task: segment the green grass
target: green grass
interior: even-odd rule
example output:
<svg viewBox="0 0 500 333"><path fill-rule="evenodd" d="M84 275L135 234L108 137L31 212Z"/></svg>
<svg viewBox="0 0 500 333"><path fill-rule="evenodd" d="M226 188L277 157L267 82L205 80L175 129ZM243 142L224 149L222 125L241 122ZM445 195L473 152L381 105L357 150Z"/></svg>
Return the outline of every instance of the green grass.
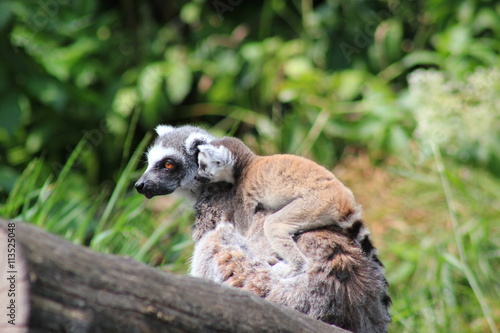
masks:
<svg viewBox="0 0 500 333"><path fill-rule="evenodd" d="M433 147L434 155L434 165L424 171L414 171L406 177L394 195L405 198L407 207L418 207L426 211L424 221L408 218L396 227L390 227L379 241L383 243L382 257L387 267L387 276L391 286L391 292L394 302L392 312L394 321L390 332L497 332L500 321L500 227L500 181L484 171L458 165L450 161L444 161L437 147Z"/></svg>
<svg viewBox="0 0 500 333"><path fill-rule="evenodd" d="M390 197L385 204L396 207L390 212L386 206L369 202L362 202L371 227L376 227L377 223L387 223L383 233L378 233L375 240L387 269L387 276L391 286L393 324L389 332L498 332L497 326L500 320L500 236L499 232L500 182L486 171L460 165L443 158L436 147L433 160L422 166L405 166L401 163L380 168L397 180L397 184L381 184ZM51 233L57 234L75 243L87 246L97 251L122 255L177 273L186 273L191 248L190 227L194 218L190 209L169 196L148 201L134 191L131 184L141 175L137 165L149 140L149 135L139 145L113 185L104 186L96 191L89 188L75 165L85 145L83 141L76 148L59 175L51 176L43 160L33 160L16 183L6 202L0 206L0 216L28 221ZM356 186L355 193L378 189L361 179L362 184ZM397 222L384 222L385 216L391 216L396 210L400 215L392 218ZM405 213L417 209L420 214ZM371 221L369 216L380 216Z"/></svg>
<svg viewBox="0 0 500 333"><path fill-rule="evenodd" d="M87 246L96 251L127 256L149 264L163 266L172 271L183 273L187 271L187 260L191 252L192 243L190 239L190 223L193 214L188 210L181 208L179 200L173 200L159 212L149 209L145 199L133 190L132 184L141 174L136 169L141 156L151 137L150 134L144 138L121 173L116 183L112 185L106 184L96 190L90 189L75 164L81 155L85 142L81 141L68 159L64 167L57 177L50 174L43 160L33 160L16 182L5 203L0 206L0 216L29 222L51 233L57 234L74 243Z"/></svg>

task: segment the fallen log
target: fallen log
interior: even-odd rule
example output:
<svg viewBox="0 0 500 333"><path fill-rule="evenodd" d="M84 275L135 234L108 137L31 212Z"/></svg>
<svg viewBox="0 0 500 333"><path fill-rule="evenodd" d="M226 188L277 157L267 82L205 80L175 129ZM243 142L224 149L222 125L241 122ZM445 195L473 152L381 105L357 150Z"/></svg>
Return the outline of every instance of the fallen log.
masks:
<svg viewBox="0 0 500 333"><path fill-rule="evenodd" d="M14 222L0 218L0 332L232 332L323 332L346 333L346 331L313 319L293 310L266 301L250 293L192 277L175 275L147 266L129 258L98 253L84 247L76 245L22 222Z"/></svg>

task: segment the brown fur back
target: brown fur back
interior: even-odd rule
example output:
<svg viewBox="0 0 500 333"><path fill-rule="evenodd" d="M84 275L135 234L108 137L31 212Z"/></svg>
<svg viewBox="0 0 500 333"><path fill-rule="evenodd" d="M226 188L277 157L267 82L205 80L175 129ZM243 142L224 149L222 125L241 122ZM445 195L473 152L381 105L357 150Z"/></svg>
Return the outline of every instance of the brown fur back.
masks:
<svg viewBox="0 0 500 333"><path fill-rule="evenodd" d="M240 183L236 185L245 191L244 195L251 197L258 201L265 202L275 198L279 202L279 198L313 196L320 202L324 202L335 206L339 215L336 219L342 219L357 207L352 192L339 181L330 171L310 160L299 156L282 154L284 155L259 156L251 161L241 176Z"/></svg>

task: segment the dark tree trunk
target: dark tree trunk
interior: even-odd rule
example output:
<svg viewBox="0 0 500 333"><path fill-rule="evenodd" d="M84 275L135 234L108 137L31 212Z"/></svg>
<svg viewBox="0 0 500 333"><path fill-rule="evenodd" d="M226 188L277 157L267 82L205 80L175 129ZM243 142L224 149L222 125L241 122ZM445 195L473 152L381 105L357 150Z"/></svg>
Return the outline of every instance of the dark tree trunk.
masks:
<svg viewBox="0 0 500 333"><path fill-rule="evenodd" d="M198 332L348 332L308 317L293 310L270 303L249 293L195 278L170 274L137 262L128 258L97 253L44 232L28 224L0 219L0 328L2 332ZM15 259L7 257L12 251L15 241ZM15 307L13 316L5 316L12 312L12 301ZM8 322L14 316L15 326Z"/></svg>

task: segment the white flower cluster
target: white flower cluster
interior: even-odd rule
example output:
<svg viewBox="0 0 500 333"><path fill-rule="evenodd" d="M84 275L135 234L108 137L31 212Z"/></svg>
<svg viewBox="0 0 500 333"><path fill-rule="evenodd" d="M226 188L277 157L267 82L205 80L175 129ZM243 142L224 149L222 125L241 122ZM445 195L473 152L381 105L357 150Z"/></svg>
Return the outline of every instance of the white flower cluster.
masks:
<svg viewBox="0 0 500 333"><path fill-rule="evenodd" d="M418 70L409 75L409 91L411 104L417 123L416 136L421 139L432 140L449 154L459 155L459 157L469 157L474 156L480 160L486 160L488 154L500 137L500 71L496 69L477 69L467 77L465 81L451 80L446 78L444 73L434 70Z"/></svg>

